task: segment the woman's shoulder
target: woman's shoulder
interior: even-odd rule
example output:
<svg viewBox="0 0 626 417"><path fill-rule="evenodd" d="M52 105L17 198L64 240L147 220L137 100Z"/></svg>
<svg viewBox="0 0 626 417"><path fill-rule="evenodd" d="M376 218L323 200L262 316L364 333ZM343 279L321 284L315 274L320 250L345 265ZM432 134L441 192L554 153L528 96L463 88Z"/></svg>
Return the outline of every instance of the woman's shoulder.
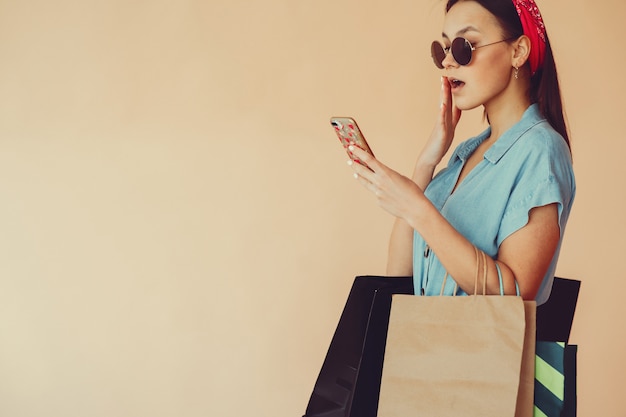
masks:
<svg viewBox="0 0 626 417"><path fill-rule="evenodd" d="M527 130L519 137L528 144L532 144L536 147L544 150L553 149L560 151L565 151L569 154L569 149L565 140L550 124L546 119L542 119L529 126Z"/></svg>
<svg viewBox="0 0 626 417"><path fill-rule="evenodd" d="M572 160L571 151L564 138L544 119L534 124L520 136L516 148L517 157L527 162L538 164L545 164L550 167L550 171L553 175L557 171L572 174L573 167Z"/></svg>
<svg viewBox="0 0 626 417"><path fill-rule="evenodd" d="M531 106L526 112L520 121L503 134L485 154L486 158L496 165L501 161L510 164L516 165L516 161L520 164L525 164L531 161L562 160L566 163L571 163L571 156L569 148L565 140L538 111L537 106Z"/></svg>
<svg viewBox="0 0 626 417"><path fill-rule="evenodd" d="M520 121L514 130L523 144L523 147L529 151L539 153L549 152L558 155L570 156L569 146L561 134L557 132L544 116L539 112L539 106L535 103L528 108Z"/></svg>
<svg viewBox="0 0 626 417"><path fill-rule="evenodd" d="M553 184L565 194L573 196L576 188L571 152L565 140L545 119L529 127L525 132L520 135L519 139L509 153L510 157L506 162L511 164L513 169L517 169L517 184L534 189L540 184Z"/></svg>

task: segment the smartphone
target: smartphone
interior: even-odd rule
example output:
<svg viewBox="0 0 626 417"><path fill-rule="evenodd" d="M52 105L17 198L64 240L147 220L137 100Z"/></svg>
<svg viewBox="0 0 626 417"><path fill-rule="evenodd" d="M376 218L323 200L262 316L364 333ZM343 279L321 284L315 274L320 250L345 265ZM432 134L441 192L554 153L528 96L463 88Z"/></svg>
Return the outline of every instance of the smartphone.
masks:
<svg viewBox="0 0 626 417"><path fill-rule="evenodd" d="M341 143L351 159L356 162L361 164L367 166L365 163L359 160L349 151L348 146L352 144L364 150L373 156L374 155L371 149L356 122L352 117L332 117L330 121Z"/></svg>

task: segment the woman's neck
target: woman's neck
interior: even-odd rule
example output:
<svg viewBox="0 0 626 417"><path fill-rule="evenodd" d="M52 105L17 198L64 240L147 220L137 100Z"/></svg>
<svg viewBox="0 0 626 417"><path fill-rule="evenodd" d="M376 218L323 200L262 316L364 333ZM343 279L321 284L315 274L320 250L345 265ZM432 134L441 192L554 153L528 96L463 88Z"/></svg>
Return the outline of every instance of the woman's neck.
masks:
<svg viewBox="0 0 626 417"><path fill-rule="evenodd" d="M485 110L491 128L490 141L495 142L500 136L514 125L520 121L523 115L530 105L530 100L523 101L518 101L514 103L509 103L505 106L485 106Z"/></svg>

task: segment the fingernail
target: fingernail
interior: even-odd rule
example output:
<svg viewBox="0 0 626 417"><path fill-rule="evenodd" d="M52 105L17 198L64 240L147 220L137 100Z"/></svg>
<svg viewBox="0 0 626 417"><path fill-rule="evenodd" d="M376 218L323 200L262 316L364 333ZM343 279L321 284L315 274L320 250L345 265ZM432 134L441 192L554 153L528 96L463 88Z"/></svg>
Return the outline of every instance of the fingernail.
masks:
<svg viewBox="0 0 626 417"><path fill-rule="evenodd" d="M353 176L355 179L359 179L357 178L359 177L357 173L354 173Z"/></svg>
<svg viewBox="0 0 626 417"><path fill-rule="evenodd" d="M353 165L353 162L350 158L347 162L348 165L351 166Z"/></svg>
<svg viewBox="0 0 626 417"><path fill-rule="evenodd" d="M347 148L351 151L354 151L355 150L354 146L351 145Z"/></svg>

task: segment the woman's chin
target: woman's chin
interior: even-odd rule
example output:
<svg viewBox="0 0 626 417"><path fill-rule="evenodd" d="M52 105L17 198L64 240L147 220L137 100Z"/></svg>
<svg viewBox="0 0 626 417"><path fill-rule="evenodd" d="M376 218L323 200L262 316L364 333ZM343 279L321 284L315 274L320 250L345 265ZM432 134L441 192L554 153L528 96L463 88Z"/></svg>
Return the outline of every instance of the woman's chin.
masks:
<svg viewBox="0 0 626 417"><path fill-rule="evenodd" d="M459 98L455 97L454 104L459 110L463 111L467 111L472 110L481 106L483 104L481 103L472 102L463 98Z"/></svg>

